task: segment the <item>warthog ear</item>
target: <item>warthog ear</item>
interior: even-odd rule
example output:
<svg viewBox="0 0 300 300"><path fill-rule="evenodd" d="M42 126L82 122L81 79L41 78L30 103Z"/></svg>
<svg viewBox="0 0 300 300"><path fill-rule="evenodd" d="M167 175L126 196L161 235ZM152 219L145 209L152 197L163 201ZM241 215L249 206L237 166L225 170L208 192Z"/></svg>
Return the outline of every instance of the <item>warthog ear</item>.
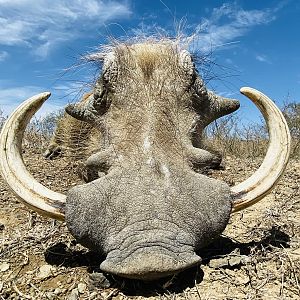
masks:
<svg viewBox="0 0 300 300"><path fill-rule="evenodd" d="M99 116L103 115L107 110L111 104L107 100L106 94L106 90L103 84L103 78L101 77L98 81L95 86L94 92L87 98L82 99L81 101L75 104L71 104L66 107L65 110L68 114L77 119L89 123L95 123L99 118Z"/></svg>
<svg viewBox="0 0 300 300"><path fill-rule="evenodd" d="M68 114L77 119L84 122L93 123L95 122L97 116L97 112L94 107L94 97L92 93L88 98L87 101L80 101L79 103L75 104L71 104L66 107L65 110Z"/></svg>
<svg viewBox="0 0 300 300"><path fill-rule="evenodd" d="M211 91L207 90L203 81L198 75L193 85L193 88L195 92L195 96L193 105L195 109L201 117L201 124L204 128L213 121L221 117L231 113L237 110L240 106L239 101L234 99L226 98L215 94Z"/></svg>

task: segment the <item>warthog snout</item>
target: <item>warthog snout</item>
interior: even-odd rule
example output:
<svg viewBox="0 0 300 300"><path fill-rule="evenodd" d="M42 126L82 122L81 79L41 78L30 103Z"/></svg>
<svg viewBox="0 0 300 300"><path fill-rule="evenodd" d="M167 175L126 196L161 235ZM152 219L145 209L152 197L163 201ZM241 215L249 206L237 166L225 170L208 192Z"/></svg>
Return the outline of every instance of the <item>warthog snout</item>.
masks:
<svg viewBox="0 0 300 300"><path fill-rule="evenodd" d="M139 166L138 170L132 166L113 169L106 176L81 186L74 187L68 192L66 204L66 220L68 228L80 243L92 249L107 254L107 258L101 265L101 270L131 278L138 278L147 280L161 277L187 268L202 261L194 252L206 245L208 241L222 232L227 224L231 210L231 199L229 187L222 182L196 173L188 168L182 170L179 165L167 166L161 171L145 162L145 166Z"/></svg>

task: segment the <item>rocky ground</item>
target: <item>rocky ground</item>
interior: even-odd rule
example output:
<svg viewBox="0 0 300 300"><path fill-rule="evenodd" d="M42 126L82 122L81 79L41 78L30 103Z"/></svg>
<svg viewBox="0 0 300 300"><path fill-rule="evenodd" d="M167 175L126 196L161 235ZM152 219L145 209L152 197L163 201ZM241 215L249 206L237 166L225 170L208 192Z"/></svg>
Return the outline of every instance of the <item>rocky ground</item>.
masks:
<svg viewBox="0 0 300 300"><path fill-rule="evenodd" d="M289 163L286 173L272 193L259 203L243 211L233 215L223 235L212 244L200 252L204 262L200 267L189 270L172 278L156 282L146 283L103 276L98 268L102 258L78 245L69 233L64 223L46 219L27 209L12 193L0 177L0 299L116 299L244 299L300 299L300 161L293 160ZM63 157L52 161L44 160L34 144L26 144L24 155L28 168L39 181L55 190L64 192L71 186L79 182L76 172L76 166ZM243 180L259 166L259 160L244 160L226 157L224 163L225 169L211 172L210 176L221 178L231 185Z"/></svg>

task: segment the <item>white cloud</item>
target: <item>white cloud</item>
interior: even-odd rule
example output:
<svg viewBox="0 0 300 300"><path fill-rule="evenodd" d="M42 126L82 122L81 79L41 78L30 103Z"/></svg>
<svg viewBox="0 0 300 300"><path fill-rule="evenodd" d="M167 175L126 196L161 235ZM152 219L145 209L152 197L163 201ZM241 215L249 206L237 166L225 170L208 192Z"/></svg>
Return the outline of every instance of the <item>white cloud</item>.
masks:
<svg viewBox="0 0 300 300"><path fill-rule="evenodd" d="M81 36L96 32L105 22L118 18L130 17L131 11L126 1L77 0L0 0L0 45L25 45L32 48L34 53L41 58L46 57L52 47L56 46L60 42L75 39Z"/></svg>
<svg viewBox="0 0 300 300"><path fill-rule="evenodd" d="M17 101L21 101L19 103L26 98L34 94L42 91L40 87L34 86L27 86L23 87L13 87L7 88L1 87L0 90L0 105L8 105L11 103L11 99L13 98Z"/></svg>
<svg viewBox="0 0 300 300"><path fill-rule="evenodd" d="M245 10L234 3L226 3L219 7L215 8L210 11L206 9L208 17L202 19L199 25L184 24L186 23L181 21L177 24L176 28L178 36L188 36L183 41L184 45L186 42L190 44L190 49L192 52L196 51L209 52L220 48L224 49L226 47L231 46L240 42L239 39L252 29L257 26L268 24L276 19L276 12L282 7L283 3L281 2L275 7L271 9L267 8L262 10L252 9L254 10ZM142 21L135 30L134 28L131 32L136 35L141 36L149 36L153 35L170 36L174 35L174 27L170 30L159 26L156 19L153 23L146 23L144 17Z"/></svg>
<svg viewBox="0 0 300 300"><path fill-rule="evenodd" d="M15 20L3 17L0 14L0 44L5 45L12 45L28 43L26 39L30 37L32 34L31 24L27 22L20 20Z"/></svg>
<svg viewBox="0 0 300 300"><path fill-rule="evenodd" d="M233 60L229 58L226 58L225 61L227 64L233 64Z"/></svg>
<svg viewBox="0 0 300 300"><path fill-rule="evenodd" d="M0 62L6 60L9 56L8 52L4 51L0 51Z"/></svg>
<svg viewBox="0 0 300 300"><path fill-rule="evenodd" d="M0 87L0 109L3 113L4 116L9 114L22 102L28 98L34 95L46 91L42 87L34 86L26 86L22 87L14 87L6 88ZM42 107L38 112L38 116L44 116L51 112L56 111L62 108L64 106L50 98Z"/></svg>
<svg viewBox="0 0 300 300"><path fill-rule="evenodd" d="M243 36L252 28L258 25L267 24L276 19L275 12L277 8L273 10L269 9L261 10L244 10L234 4L223 4L221 7L213 9L212 13L210 17L202 20L201 24L197 27L192 39L191 49L194 49L206 52L222 47L223 48L234 43L238 43L238 38Z"/></svg>
<svg viewBox="0 0 300 300"><path fill-rule="evenodd" d="M12 86L12 82L8 80L0 80L0 110L6 115L11 114L15 108L25 100L35 95L43 92L50 91L52 95L46 102L38 112L37 116L44 116L51 112L59 110L64 108L67 104L72 103L78 102L80 100L84 93L90 92L91 89L89 85L85 85L81 82L68 81L58 84L51 86L50 90L47 88L40 86L33 85L23 86ZM90 78L86 78L88 84Z"/></svg>
<svg viewBox="0 0 300 300"><path fill-rule="evenodd" d="M256 60L260 61L261 62L271 64L271 62L267 56L263 54L259 55L256 55Z"/></svg>

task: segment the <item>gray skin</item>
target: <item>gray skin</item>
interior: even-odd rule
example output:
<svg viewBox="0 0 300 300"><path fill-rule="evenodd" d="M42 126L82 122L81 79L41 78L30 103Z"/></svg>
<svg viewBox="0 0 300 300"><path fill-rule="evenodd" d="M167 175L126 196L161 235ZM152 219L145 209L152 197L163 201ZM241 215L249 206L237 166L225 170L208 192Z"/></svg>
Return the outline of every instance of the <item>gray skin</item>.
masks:
<svg viewBox="0 0 300 300"><path fill-rule="evenodd" d="M103 66L103 72L96 84L92 94L86 97L84 101L66 108L68 114L79 121L85 123L98 132L98 150L87 159L86 167L91 173L99 176L87 178L88 183L71 188L67 194L66 209L66 223L71 233L83 245L107 256L100 266L102 271L130 278L152 280L173 274L200 263L201 259L195 252L209 243L225 229L231 212L232 202L229 185L195 172L196 167L220 163L220 158L201 148L201 136L204 129L209 123L220 117L236 110L239 106L238 101L219 97L206 89L194 66L191 56L187 51L180 51L174 42L148 42L130 45L119 44L106 56Z"/></svg>

